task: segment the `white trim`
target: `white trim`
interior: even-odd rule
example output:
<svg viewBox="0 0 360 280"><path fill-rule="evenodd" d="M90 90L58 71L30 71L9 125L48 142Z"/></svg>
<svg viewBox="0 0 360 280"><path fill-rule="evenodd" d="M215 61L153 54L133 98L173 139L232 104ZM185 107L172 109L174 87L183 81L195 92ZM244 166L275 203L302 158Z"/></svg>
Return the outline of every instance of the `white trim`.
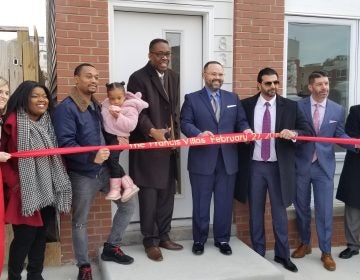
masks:
<svg viewBox="0 0 360 280"><path fill-rule="evenodd" d="M186 15L201 15L203 18L203 61L207 61L214 56L214 22L215 18L214 7L213 5L193 5L187 4L151 2L123 1L117 1L113 0L108 2L109 34L109 50L110 62L114 56L114 42L113 38L114 30L114 12L119 10L123 11L140 12L175 14ZM113 71L110 70L110 80Z"/></svg>
<svg viewBox="0 0 360 280"><path fill-rule="evenodd" d="M360 1L356 0L326 0L321 1L307 0L298 1L300 0L285 0L285 14L290 15L310 16L323 17L330 17L348 19L360 19Z"/></svg>

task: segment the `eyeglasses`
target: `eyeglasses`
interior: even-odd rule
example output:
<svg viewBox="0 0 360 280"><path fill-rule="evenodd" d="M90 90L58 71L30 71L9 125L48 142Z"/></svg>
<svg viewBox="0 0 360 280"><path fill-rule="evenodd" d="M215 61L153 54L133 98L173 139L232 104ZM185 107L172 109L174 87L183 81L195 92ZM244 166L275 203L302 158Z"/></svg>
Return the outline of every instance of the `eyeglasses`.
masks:
<svg viewBox="0 0 360 280"><path fill-rule="evenodd" d="M168 59L171 55L171 52L150 52L155 55L159 58L167 57Z"/></svg>
<svg viewBox="0 0 360 280"><path fill-rule="evenodd" d="M275 81L271 81L263 82L262 83L267 86L272 86L270 85L274 84L274 86L278 86L280 83L280 81L276 80Z"/></svg>

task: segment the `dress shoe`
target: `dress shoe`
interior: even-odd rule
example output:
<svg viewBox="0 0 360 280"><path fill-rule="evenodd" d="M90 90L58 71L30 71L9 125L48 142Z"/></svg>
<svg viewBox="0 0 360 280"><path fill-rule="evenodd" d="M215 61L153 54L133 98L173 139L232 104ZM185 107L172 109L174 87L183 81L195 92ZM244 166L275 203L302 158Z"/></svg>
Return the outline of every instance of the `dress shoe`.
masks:
<svg viewBox="0 0 360 280"><path fill-rule="evenodd" d="M346 248L346 249L342 251L339 255L339 258L346 259L348 259L355 255L358 255L359 253L359 251L357 250L353 250L349 248Z"/></svg>
<svg viewBox="0 0 360 280"><path fill-rule="evenodd" d="M183 248L184 247L180 244L174 242L170 240L166 240L168 241L164 241L160 242L159 246L166 249L171 250L182 250Z"/></svg>
<svg viewBox="0 0 360 280"><path fill-rule="evenodd" d="M295 250L294 251L291 256L293 258L302 258L309 253L310 255L312 250L310 245L302 244Z"/></svg>
<svg viewBox="0 0 360 280"><path fill-rule="evenodd" d="M230 255L232 254L232 250L229 244L225 242L215 242L215 246L219 248L220 252L225 255Z"/></svg>
<svg viewBox="0 0 360 280"><path fill-rule="evenodd" d="M160 248L156 246L153 246L145 248L145 251L149 259L156 261L162 261L163 259L163 257Z"/></svg>
<svg viewBox="0 0 360 280"><path fill-rule="evenodd" d="M324 268L330 271L332 271L336 270L336 264L331 255L332 254L328 254L322 253L321 260L323 263Z"/></svg>
<svg viewBox="0 0 360 280"><path fill-rule="evenodd" d="M282 258L278 256L275 256L274 259L275 262L282 264L284 268L292 272L297 272L298 270L295 264L291 262L290 258L284 259L286 258Z"/></svg>
<svg viewBox="0 0 360 280"><path fill-rule="evenodd" d="M202 243L198 242L194 242L193 246L192 247L192 252L196 255L202 255L204 252L204 245Z"/></svg>

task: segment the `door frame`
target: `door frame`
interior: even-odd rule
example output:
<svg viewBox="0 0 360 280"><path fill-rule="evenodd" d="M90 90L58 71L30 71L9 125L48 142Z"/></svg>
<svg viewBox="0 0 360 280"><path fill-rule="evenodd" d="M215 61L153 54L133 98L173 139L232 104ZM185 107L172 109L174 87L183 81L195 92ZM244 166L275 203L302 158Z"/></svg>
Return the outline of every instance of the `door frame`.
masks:
<svg viewBox="0 0 360 280"><path fill-rule="evenodd" d="M154 0L150 0L144 1L140 0L108 0L109 51L109 79L113 81L114 71L112 61L115 61L116 54L114 34L115 34L115 12L138 12L158 14L190 15L201 16L202 18L203 35L202 42L203 46L202 55L202 59L203 63L210 60L217 60L223 64L226 76L223 88L232 91L233 75L232 76L233 56L233 1L224 2L204 0L198 1L178 0L178 3L169 3L165 0L155 0L163 3L153 2ZM191 225L191 219L180 220L172 220L172 227L185 226ZM134 230L138 229L138 223L128 226L128 231Z"/></svg>
<svg viewBox="0 0 360 280"><path fill-rule="evenodd" d="M109 31L109 61L111 62L115 56L115 51L114 45L115 45L113 33L115 32L114 15L116 11L128 11L135 12L158 13L184 15L198 15L202 16L203 20L203 61L208 61L214 52L214 23L214 5L187 5L171 3L163 3L141 2L124 0L116 2L109 1L108 5ZM110 69L109 77L111 81L112 79L111 63L109 63Z"/></svg>

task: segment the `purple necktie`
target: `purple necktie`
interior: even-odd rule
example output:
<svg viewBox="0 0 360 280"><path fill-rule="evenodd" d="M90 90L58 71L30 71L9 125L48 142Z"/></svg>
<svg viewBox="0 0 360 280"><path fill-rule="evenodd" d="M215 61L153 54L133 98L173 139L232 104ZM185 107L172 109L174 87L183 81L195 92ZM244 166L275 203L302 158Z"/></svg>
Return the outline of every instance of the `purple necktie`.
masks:
<svg viewBox="0 0 360 280"><path fill-rule="evenodd" d="M266 107L263 118L262 131L262 133L270 133L271 131L271 117L269 109L270 104L271 103L267 102L265 104ZM261 158L265 161L267 161L270 157L270 139L265 139L261 141Z"/></svg>

